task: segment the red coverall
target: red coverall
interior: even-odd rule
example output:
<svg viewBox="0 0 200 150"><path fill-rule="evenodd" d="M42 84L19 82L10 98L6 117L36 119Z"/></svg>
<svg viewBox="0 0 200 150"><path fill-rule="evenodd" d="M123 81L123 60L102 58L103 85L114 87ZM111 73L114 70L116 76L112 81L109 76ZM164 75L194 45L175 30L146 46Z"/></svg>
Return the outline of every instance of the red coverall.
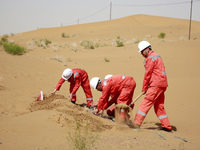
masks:
<svg viewBox="0 0 200 150"><path fill-rule="evenodd" d="M171 126L164 108L164 101L165 97L164 93L166 90L168 86L167 79L163 62L160 56L152 50L148 53L148 54L146 58L145 71L145 72L142 91L147 91L145 98L143 100L140 105L135 117L134 123L141 125L151 107L154 105L154 110L157 116L161 122L161 126L170 130L171 130Z"/></svg>
<svg viewBox="0 0 200 150"><path fill-rule="evenodd" d="M136 83L132 77L123 75L115 75L105 80L104 79L101 83L102 87L102 95L99 100L97 109L99 110L103 110L106 109L114 103L116 103L114 104L124 103L128 105L132 102L132 98L134 93L134 90L136 86ZM114 112L115 106L112 106L107 112L109 116L114 116ZM113 97L112 98L109 102L108 99L109 101L109 96ZM132 107L134 106L133 104Z"/></svg>
<svg viewBox="0 0 200 150"><path fill-rule="evenodd" d="M86 96L87 104L89 106L93 104L93 99L92 94L89 83L88 75L86 71L81 69L75 68L77 69L72 69L73 73L71 77L68 80L69 83L70 81L70 93L72 93L72 100L70 100L76 102L76 93L79 87L82 86L82 87L84 91ZM62 85L65 81L63 78L61 78L56 86L55 90L56 89L59 90Z"/></svg>

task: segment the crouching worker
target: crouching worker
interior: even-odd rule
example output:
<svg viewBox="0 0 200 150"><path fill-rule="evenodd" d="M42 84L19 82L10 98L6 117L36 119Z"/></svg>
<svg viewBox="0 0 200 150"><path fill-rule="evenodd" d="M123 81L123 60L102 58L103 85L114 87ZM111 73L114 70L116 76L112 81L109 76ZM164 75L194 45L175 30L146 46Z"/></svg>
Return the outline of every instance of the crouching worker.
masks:
<svg viewBox="0 0 200 150"><path fill-rule="evenodd" d="M111 107L107 110L107 114L114 117L115 115L115 105L113 106L111 106L113 103L118 104L123 103L129 105L132 101L132 99L136 85L136 83L132 77L123 75L114 75L109 78L102 81L101 81L99 77L95 77L90 80L90 84L92 88L96 89L101 92L102 92L102 96L99 98L98 103L97 109L92 111L95 114L101 115L103 114L103 110L107 109L110 105ZM125 119L125 117L123 113L119 114L121 115L120 117ZM109 98L111 95L111 100L109 100ZM134 106L135 105L132 105L132 109Z"/></svg>
<svg viewBox="0 0 200 150"><path fill-rule="evenodd" d="M76 101L76 93L81 85L85 93L87 102L87 106L91 107L91 106L93 103L93 98L89 83L88 75L86 71L82 69L77 68L75 69L70 69L68 68L64 70L61 78L56 86L54 92L53 90L52 94L56 93L56 91L59 91L63 83L66 81L70 82L70 86L69 90L70 92L69 97L72 103L75 103Z"/></svg>

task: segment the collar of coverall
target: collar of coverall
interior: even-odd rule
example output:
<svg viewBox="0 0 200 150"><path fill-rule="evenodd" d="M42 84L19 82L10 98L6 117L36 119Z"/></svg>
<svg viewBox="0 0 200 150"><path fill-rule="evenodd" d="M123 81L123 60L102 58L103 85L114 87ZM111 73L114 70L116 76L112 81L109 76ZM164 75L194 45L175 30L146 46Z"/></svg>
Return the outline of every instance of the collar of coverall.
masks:
<svg viewBox="0 0 200 150"><path fill-rule="evenodd" d="M151 55L154 51L153 50L149 50L149 51L146 58Z"/></svg>

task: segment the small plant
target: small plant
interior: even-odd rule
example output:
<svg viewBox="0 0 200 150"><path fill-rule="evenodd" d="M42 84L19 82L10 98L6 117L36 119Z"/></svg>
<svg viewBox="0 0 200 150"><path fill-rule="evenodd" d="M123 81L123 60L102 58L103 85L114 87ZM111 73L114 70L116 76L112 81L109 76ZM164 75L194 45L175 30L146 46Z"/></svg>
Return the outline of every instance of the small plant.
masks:
<svg viewBox="0 0 200 150"><path fill-rule="evenodd" d="M4 41L3 46L5 51L10 54L16 55L20 55L24 53L26 53L26 52L25 48L20 46L17 44L5 42Z"/></svg>
<svg viewBox="0 0 200 150"><path fill-rule="evenodd" d="M94 49L94 45L90 45L90 49Z"/></svg>
<svg viewBox="0 0 200 150"><path fill-rule="evenodd" d="M110 60L105 57L104 60L106 62L110 62Z"/></svg>
<svg viewBox="0 0 200 150"><path fill-rule="evenodd" d="M166 34L167 33L161 32L158 36L158 38L164 39Z"/></svg>
<svg viewBox="0 0 200 150"><path fill-rule="evenodd" d="M47 47L48 44L51 44L51 41L47 39L44 40Z"/></svg>
<svg viewBox="0 0 200 150"><path fill-rule="evenodd" d="M62 37L65 38L69 38L69 35L67 35L64 33L62 33Z"/></svg>
<svg viewBox="0 0 200 150"><path fill-rule="evenodd" d="M99 43L95 43L95 47L97 48L101 46Z"/></svg>
<svg viewBox="0 0 200 150"><path fill-rule="evenodd" d="M38 47L42 47L45 48L49 43L50 45L51 41L47 39L42 39L39 41L35 41L35 45L37 45Z"/></svg>
<svg viewBox="0 0 200 150"><path fill-rule="evenodd" d="M69 136L67 137L69 144L72 149L79 150L87 150L91 149L91 148L94 144L98 137L98 133L95 134L89 131L88 124L89 126L88 121L86 121L86 125L84 126L82 126L81 122L76 119L75 118L76 124L76 129L74 133L69 132Z"/></svg>
<svg viewBox="0 0 200 150"><path fill-rule="evenodd" d="M124 45L120 37L121 36L118 36L116 41L117 45L117 47L123 47Z"/></svg>
<svg viewBox="0 0 200 150"><path fill-rule="evenodd" d="M1 39L2 42L8 42L8 40L6 36L3 36Z"/></svg>
<svg viewBox="0 0 200 150"><path fill-rule="evenodd" d="M85 40L83 41L82 41L80 45L83 46L84 46L85 49L94 49L94 46L92 42L90 41Z"/></svg>

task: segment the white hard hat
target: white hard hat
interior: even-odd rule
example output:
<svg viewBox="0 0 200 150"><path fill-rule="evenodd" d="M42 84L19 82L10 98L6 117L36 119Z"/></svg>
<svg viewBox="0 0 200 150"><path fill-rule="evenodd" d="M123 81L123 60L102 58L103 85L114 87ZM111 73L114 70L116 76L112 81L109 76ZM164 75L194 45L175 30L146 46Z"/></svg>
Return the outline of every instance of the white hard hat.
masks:
<svg viewBox="0 0 200 150"><path fill-rule="evenodd" d="M90 86L95 89L96 89L98 83L100 79L99 77L93 77L90 81Z"/></svg>
<svg viewBox="0 0 200 150"><path fill-rule="evenodd" d="M64 70L62 76L62 77L64 80L68 80L72 75L73 74L72 69L67 68L67 69Z"/></svg>
<svg viewBox="0 0 200 150"><path fill-rule="evenodd" d="M113 76L112 74L107 74L109 75L106 75L104 79L107 79Z"/></svg>
<svg viewBox="0 0 200 150"><path fill-rule="evenodd" d="M141 41L138 45L138 51L139 49L138 53L139 53L148 47L152 45L148 42L146 41Z"/></svg>

